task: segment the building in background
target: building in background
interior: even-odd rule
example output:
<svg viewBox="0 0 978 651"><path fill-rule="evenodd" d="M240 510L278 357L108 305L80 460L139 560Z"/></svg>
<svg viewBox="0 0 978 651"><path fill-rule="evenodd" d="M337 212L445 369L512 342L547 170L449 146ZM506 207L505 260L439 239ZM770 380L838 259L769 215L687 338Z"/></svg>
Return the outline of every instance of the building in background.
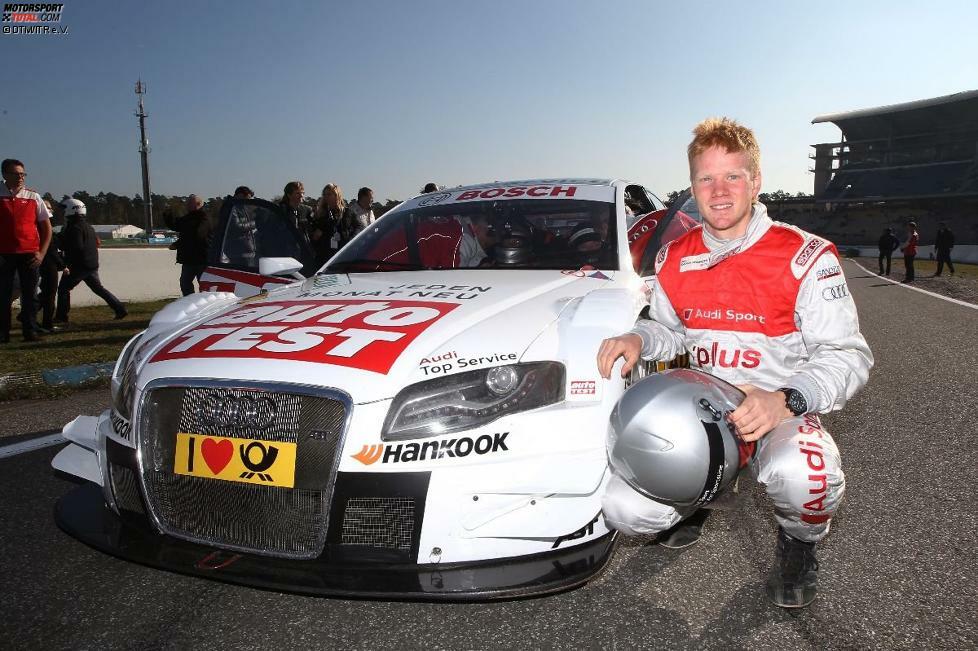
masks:
<svg viewBox="0 0 978 651"><path fill-rule="evenodd" d="M834 123L842 132L840 141L814 145L814 204L811 214L816 224L809 224L833 239L850 243L873 242L883 228L893 227L900 233L910 219L918 222L922 243L933 243L939 222L947 221L962 244L978 244L978 91L968 91L941 97L818 116L811 123Z"/></svg>

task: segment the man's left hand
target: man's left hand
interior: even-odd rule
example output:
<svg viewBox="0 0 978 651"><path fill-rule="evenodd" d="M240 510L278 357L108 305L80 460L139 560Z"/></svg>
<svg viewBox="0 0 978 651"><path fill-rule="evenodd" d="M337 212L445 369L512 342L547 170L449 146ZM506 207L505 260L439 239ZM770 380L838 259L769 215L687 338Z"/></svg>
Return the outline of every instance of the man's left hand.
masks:
<svg viewBox="0 0 978 651"><path fill-rule="evenodd" d="M752 385L741 385L737 387L746 393L746 397L739 407L730 414L730 422L735 426L743 441L752 442L761 438L773 429L785 419L794 415L786 406L784 393L779 391L768 391Z"/></svg>
<svg viewBox="0 0 978 651"><path fill-rule="evenodd" d="M30 266L32 269L37 268L41 265L44 255L39 252L34 252L33 257L30 263Z"/></svg>

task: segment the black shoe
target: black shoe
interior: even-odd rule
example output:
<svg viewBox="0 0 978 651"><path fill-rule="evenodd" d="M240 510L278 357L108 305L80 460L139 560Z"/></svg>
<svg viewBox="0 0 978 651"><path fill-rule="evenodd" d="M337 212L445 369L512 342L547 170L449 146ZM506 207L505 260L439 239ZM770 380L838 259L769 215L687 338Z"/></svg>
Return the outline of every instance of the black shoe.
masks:
<svg viewBox="0 0 978 651"><path fill-rule="evenodd" d="M32 330L23 332L23 340L26 342L36 342L41 340L40 334Z"/></svg>
<svg viewBox="0 0 978 651"><path fill-rule="evenodd" d="M52 328L39 325L35 327L35 332L44 335L48 335L52 334L53 330Z"/></svg>
<svg viewBox="0 0 978 651"><path fill-rule="evenodd" d="M116 313L114 317L114 320L120 320L124 319L128 316L128 312L126 310L122 310L122 311Z"/></svg>
<svg viewBox="0 0 978 651"><path fill-rule="evenodd" d="M656 541L658 545L671 549L680 549L694 545L699 541L706 520L709 514L707 510L701 509L671 528L658 534Z"/></svg>
<svg viewBox="0 0 978 651"><path fill-rule="evenodd" d="M775 565L769 573L766 588L767 595L775 605L785 608L800 608L808 605L817 597L817 571L819 567L815 552L815 543L808 543L795 539L779 528L775 560Z"/></svg>

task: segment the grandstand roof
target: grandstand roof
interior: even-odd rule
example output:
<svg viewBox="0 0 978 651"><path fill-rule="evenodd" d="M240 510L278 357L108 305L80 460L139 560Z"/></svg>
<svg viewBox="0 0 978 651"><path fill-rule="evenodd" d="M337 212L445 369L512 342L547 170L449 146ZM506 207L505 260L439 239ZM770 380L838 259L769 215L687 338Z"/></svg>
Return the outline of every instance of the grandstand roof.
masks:
<svg viewBox="0 0 978 651"><path fill-rule="evenodd" d="M834 123L841 129L846 139L850 141L889 137L896 135L907 135L949 129L975 123L978 115L978 89L939 97L877 107L817 116L812 120L812 124L829 122Z"/></svg>

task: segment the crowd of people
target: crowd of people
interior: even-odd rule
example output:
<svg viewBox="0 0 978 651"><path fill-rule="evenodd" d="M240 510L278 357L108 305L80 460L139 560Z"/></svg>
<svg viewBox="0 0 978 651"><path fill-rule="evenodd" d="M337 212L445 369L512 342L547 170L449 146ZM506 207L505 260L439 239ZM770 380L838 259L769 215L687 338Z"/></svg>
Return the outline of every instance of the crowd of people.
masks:
<svg viewBox="0 0 978 651"><path fill-rule="evenodd" d="M1 164L3 181L0 185L0 343L9 343L12 324L12 305L15 285L19 286L21 302L20 323L25 343L37 341L43 335L68 327L71 289L83 282L113 310L116 319L125 318L128 313L123 304L102 285L98 273L98 239L92 227L86 220L86 208L83 202L66 197L56 211L51 203L26 186L26 172L24 163L16 159L4 159ZM51 221L58 211L66 223L60 234L54 235ZM37 310L42 312L42 322L37 324Z"/></svg>
<svg viewBox="0 0 978 651"><path fill-rule="evenodd" d="M355 201L346 203L341 187L334 183L326 184L314 206L308 203L304 183L294 179L285 184L281 198L277 203L283 213L313 251L316 266L320 266L355 236L377 219L373 211L374 195L370 187L360 187ZM194 280L199 288L200 277L207 264L208 252L215 225L203 209L203 202L198 195L190 195L187 201L185 214L179 217L169 214L164 215L165 225L177 233L177 239L171 247L177 251L177 263L181 264L180 287L184 296L195 292ZM236 200L257 198L249 186L238 186L231 197ZM427 183L421 193L433 192L438 189L434 183Z"/></svg>
<svg viewBox="0 0 978 651"><path fill-rule="evenodd" d="M898 249L904 254L905 276L901 283L911 283L915 281L915 263L920 239L916 222L912 221L907 223L906 239L902 246L893 228L885 228L878 241L879 257L879 276L889 276L891 272L891 261L893 253ZM953 233L945 222L941 222L935 238L935 252L937 267L933 276L938 277L942 275L946 263L950 275L954 276L954 266L951 260L951 251L954 247L955 241Z"/></svg>

